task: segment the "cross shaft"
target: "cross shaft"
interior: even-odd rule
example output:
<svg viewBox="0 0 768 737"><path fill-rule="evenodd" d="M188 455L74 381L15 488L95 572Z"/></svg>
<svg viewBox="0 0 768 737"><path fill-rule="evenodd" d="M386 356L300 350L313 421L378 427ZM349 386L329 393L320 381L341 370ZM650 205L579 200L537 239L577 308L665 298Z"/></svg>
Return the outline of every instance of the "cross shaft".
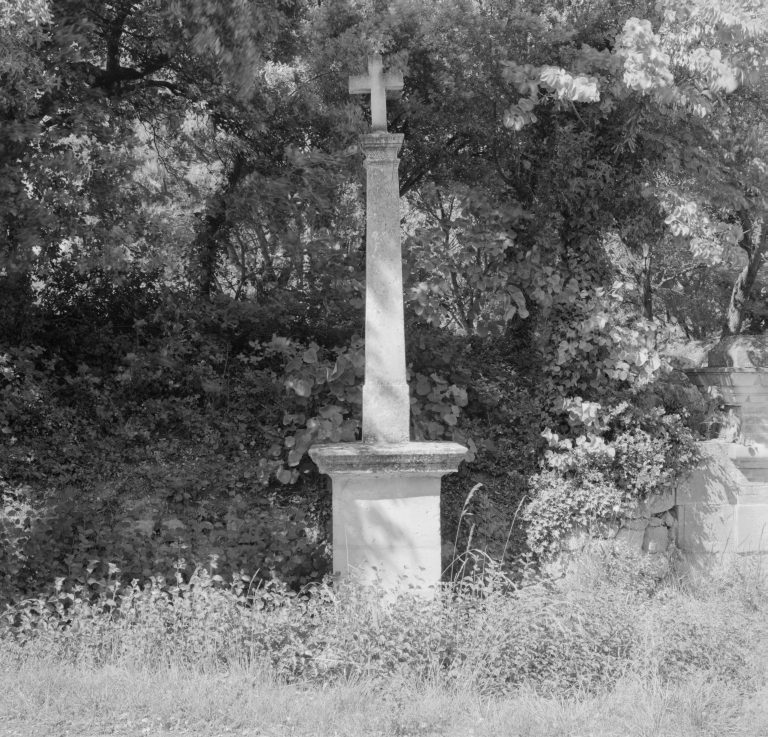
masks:
<svg viewBox="0 0 768 737"><path fill-rule="evenodd" d="M371 107L372 131L387 131L386 100L387 92L400 92L403 88L403 76L401 72L390 72L384 75L382 59L379 54L373 54L368 57L368 75L353 76L349 78L349 94L371 94Z"/></svg>

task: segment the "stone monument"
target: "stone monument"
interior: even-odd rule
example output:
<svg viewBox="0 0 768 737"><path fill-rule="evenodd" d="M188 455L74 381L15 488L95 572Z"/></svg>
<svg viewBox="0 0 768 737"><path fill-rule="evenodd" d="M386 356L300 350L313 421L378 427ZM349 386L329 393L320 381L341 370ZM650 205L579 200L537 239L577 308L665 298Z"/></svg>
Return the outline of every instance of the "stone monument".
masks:
<svg viewBox="0 0 768 737"><path fill-rule="evenodd" d="M705 423L709 440L701 444L703 462L678 487L676 493L676 511L678 522L677 544L692 567L706 570L732 556L768 557L768 336L737 335L724 339L709 353L707 368L687 369L685 373L704 395L718 405L715 416ZM768 575L768 566L763 565L763 573Z"/></svg>
<svg viewBox="0 0 768 737"><path fill-rule="evenodd" d="M362 442L314 446L309 452L314 462L332 479L333 549L333 573L357 576L364 584L378 580L388 590L403 589L429 595L441 577L440 496L441 476L456 471L467 449L457 443L415 442L410 441L410 399L406 375L398 167L403 135L387 132L386 94L403 89L402 73L384 73L380 55L371 55L368 60L368 74L349 78L350 94L371 94L372 133L361 136L367 179L366 295L365 308L365 374L363 392Z"/></svg>

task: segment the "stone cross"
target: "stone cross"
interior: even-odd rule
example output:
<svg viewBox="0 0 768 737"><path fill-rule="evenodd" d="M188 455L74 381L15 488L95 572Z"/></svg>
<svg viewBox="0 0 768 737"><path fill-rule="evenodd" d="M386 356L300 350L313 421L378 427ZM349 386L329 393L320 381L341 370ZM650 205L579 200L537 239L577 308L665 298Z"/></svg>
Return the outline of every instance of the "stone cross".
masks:
<svg viewBox="0 0 768 737"><path fill-rule="evenodd" d="M333 501L333 570L343 575L355 575L368 584L377 579L391 592L406 590L425 595L433 593L441 578L440 478L456 470L467 449L453 442L410 442L410 404L405 365L404 312L399 204L398 155L404 136L386 131L386 92L402 89L402 74L383 74L381 56L371 55L368 63L369 75L349 78L349 89L352 94L371 94L372 132L360 137L367 172L365 360L362 442L316 445L309 452L321 471L331 476Z"/></svg>
<svg viewBox="0 0 768 737"><path fill-rule="evenodd" d="M403 88L403 75L399 72L390 72L385 75L383 71L382 59L379 54L373 54L368 57L368 75L355 76L349 77L349 94L371 94L371 104L372 130L386 132L387 128L386 105L386 92L400 92Z"/></svg>

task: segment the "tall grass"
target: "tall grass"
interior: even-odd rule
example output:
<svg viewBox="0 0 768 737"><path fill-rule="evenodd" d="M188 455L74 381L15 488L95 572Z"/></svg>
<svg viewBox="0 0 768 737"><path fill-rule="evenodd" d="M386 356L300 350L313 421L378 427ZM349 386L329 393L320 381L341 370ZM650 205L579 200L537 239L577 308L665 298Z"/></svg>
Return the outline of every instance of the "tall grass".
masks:
<svg viewBox="0 0 768 737"><path fill-rule="evenodd" d="M253 590L243 581L227 585L205 573L167 585L161 580L144 589L113 583L94 598L61 587L50 595L18 606L4 614L0 658L0 712L10 724L36 725L45 734L57 718L72 730L120 727L140 733L208 728L300 734L524 734L751 735L768 734L762 702L768 702L768 596L761 578L731 567L702 585L675 579L652 591L640 586L631 561L597 556L568 583L545 581L515 586L490 565L474 567L482 574L439 592L431 601L405 595L392 603L375 591L346 584L319 587L299 597L276 586Z"/></svg>

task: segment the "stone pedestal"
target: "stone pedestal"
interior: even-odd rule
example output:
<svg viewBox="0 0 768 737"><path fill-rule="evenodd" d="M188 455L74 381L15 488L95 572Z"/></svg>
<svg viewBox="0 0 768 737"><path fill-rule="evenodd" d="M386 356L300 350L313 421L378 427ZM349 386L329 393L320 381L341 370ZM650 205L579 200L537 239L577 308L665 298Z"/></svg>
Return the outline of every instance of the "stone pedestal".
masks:
<svg viewBox="0 0 768 737"><path fill-rule="evenodd" d="M309 452L321 471L331 476L333 499L333 572L344 576L351 575L367 585L379 580L385 589L407 590L430 596L441 577L440 494L441 476L457 470L467 448L455 443L425 443L407 442L398 444L351 443L315 446Z"/></svg>
<svg viewBox="0 0 768 737"><path fill-rule="evenodd" d="M676 493L676 512L678 523L677 543L690 567L706 571L737 556L765 557L764 572L768 576L768 456L741 444L718 441L700 443L704 458L697 468L679 484Z"/></svg>
<svg viewBox="0 0 768 737"><path fill-rule="evenodd" d="M733 336L719 343L708 355L709 367L687 370L686 374L705 396L716 401L719 406L718 415L710 421L709 436L717 439L702 443L703 461L678 487L676 493L676 513L678 521L677 544L692 568L707 570L737 556L768 557L768 369L755 364L767 361L766 336ZM768 558L763 571L768 574Z"/></svg>

